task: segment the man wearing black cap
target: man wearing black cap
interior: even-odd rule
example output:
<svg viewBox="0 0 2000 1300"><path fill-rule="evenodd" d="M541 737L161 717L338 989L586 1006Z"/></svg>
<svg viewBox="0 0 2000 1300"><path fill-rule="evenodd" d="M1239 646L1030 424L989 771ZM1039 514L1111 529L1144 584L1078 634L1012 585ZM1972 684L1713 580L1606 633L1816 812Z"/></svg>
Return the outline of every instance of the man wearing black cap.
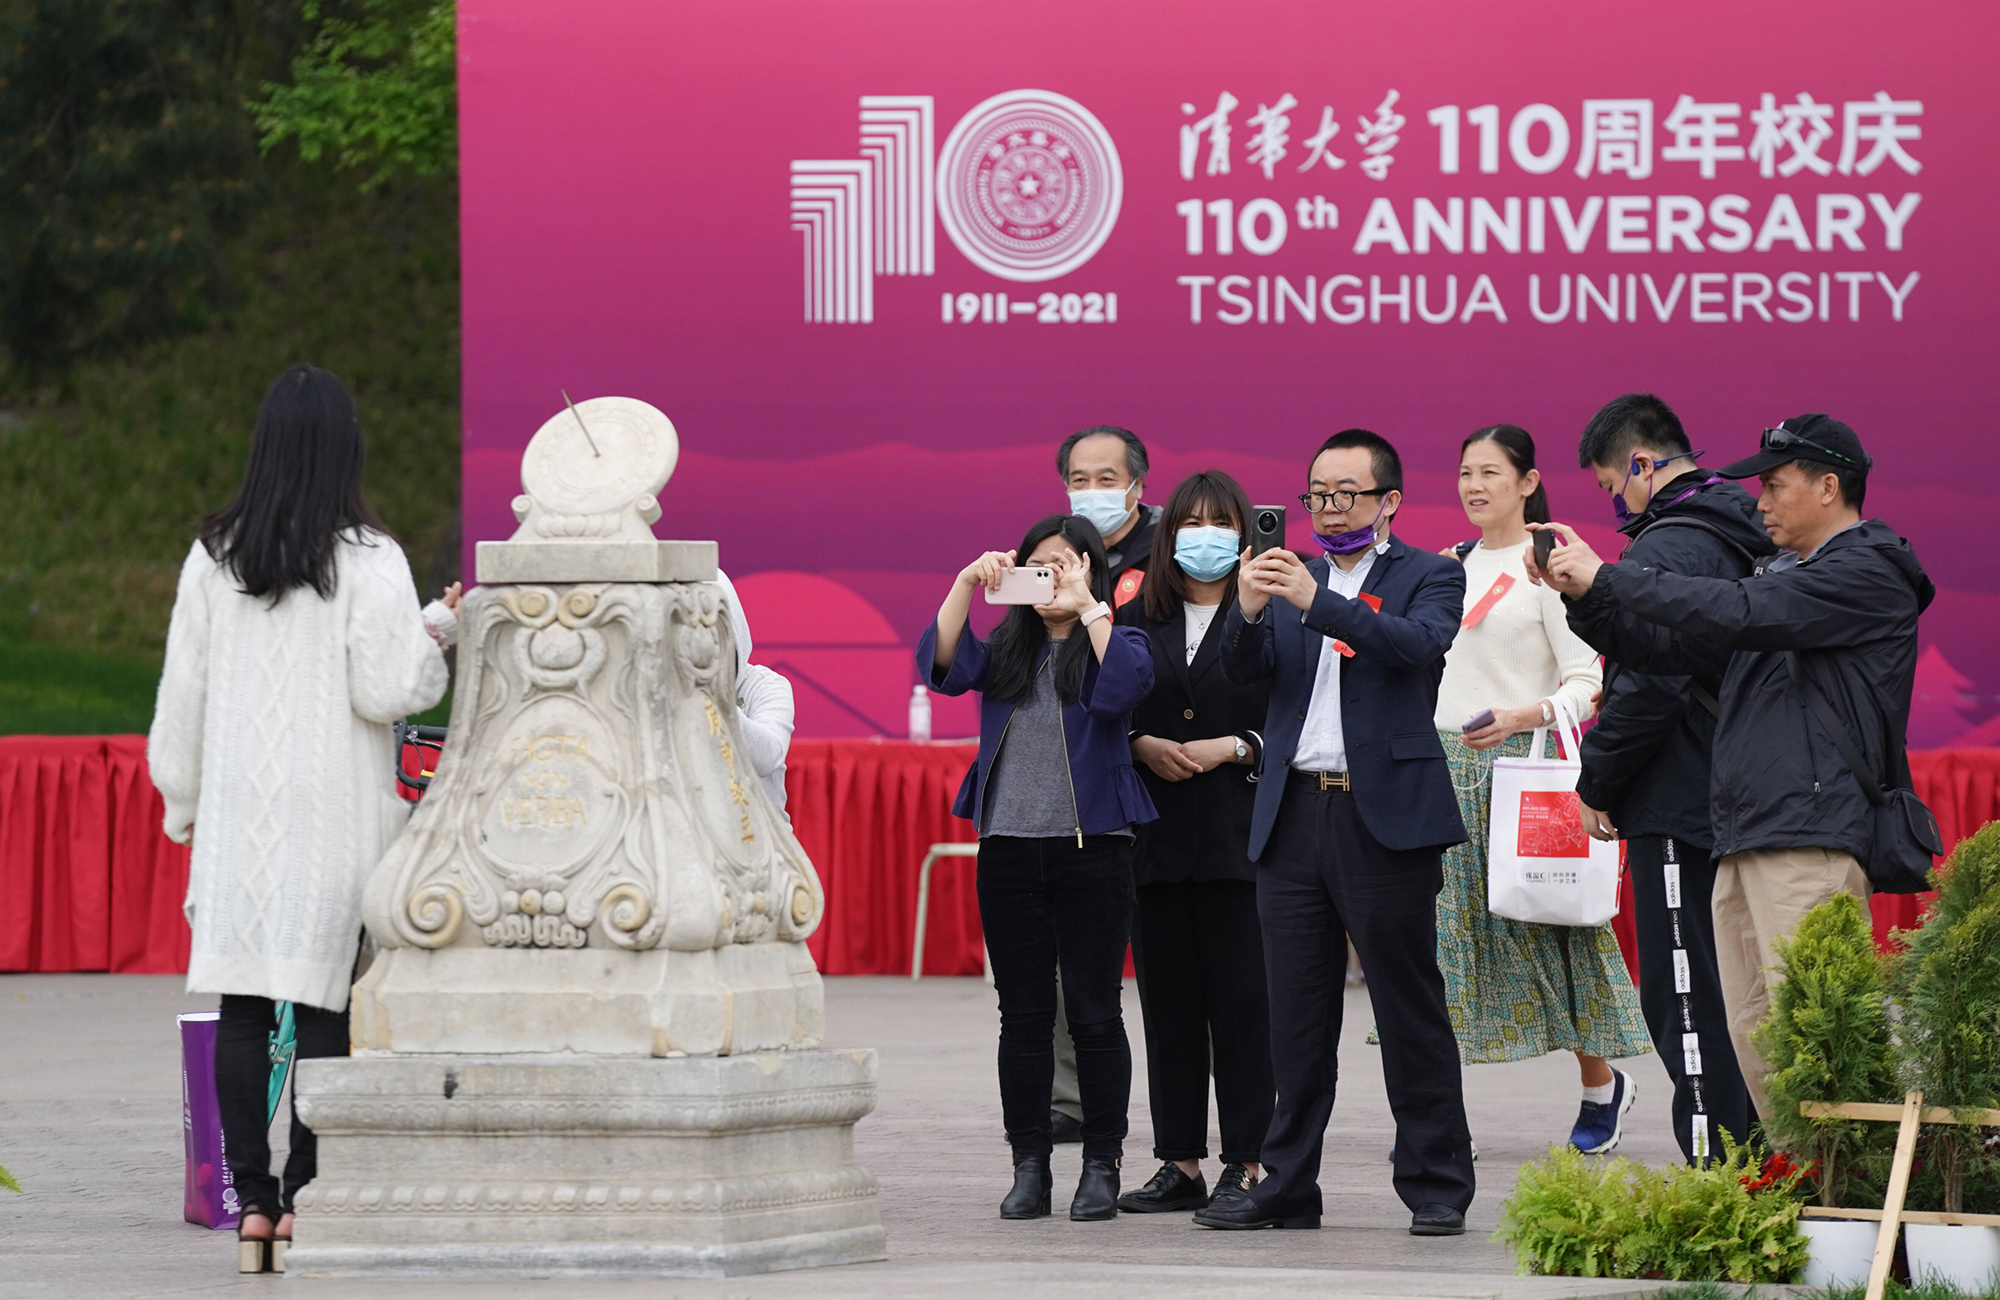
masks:
<svg viewBox="0 0 2000 1300"><path fill-rule="evenodd" d="M1758 454L1718 470L1722 478L1759 478L1762 525L1781 551L1740 580L1677 574L1635 563L1605 564L1571 529L1552 525L1568 543L1557 547L1546 570L1529 570L1571 599L1570 623L1589 644L1635 670L1663 674L1723 674L1711 774L1711 810L1717 865L1712 904L1718 965L1735 1053L1758 1112L1769 1113L1762 1081L1768 1070L1749 1037L1768 1009L1776 941L1791 934L1803 914L1842 890L1866 899L1874 810L1842 748L1857 748L1872 783L1909 788L1905 735L1913 688L1918 616L1936 594L1909 544L1881 521L1860 518L1870 461L1853 429L1823 414L1808 414L1764 430ZM1847 736L1836 738L1821 716L1829 712Z"/></svg>

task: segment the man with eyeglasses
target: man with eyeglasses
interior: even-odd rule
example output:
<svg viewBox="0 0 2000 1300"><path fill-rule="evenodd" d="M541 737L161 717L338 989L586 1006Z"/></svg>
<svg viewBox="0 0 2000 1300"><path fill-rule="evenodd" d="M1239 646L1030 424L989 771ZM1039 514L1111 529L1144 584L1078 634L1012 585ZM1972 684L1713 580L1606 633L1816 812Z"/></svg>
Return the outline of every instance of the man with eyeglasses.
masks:
<svg viewBox="0 0 2000 1300"><path fill-rule="evenodd" d="M1860 518L1871 461L1851 427L1823 414L1808 414L1763 431L1759 453L1717 471L1723 478L1759 478L1762 525L1781 552L1741 579L1693 576L1630 562L1606 564L1565 525L1550 525L1561 539L1544 573L1529 560L1530 578L1549 582L1571 600L1571 627L1607 656L1640 671L1664 674L1722 674L1710 785L1716 873L1711 905L1722 990L1737 1060L1758 1113L1769 1113L1763 1082L1768 1070L1750 1035L1768 1009L1778 941L1790 935L1804 913L1843 890L1866 900L1874 823L1872 803L1842 748L1855 748L1869 780L1890 788L1910 788L1905 736L1913 689L1919 615L1936 593L1908 542L1881 521Z"/></svg>
<svg viewBox="0 0 2000 1300"><path fill-rule="evenodd" d="M1379 434L1351 428L1326 440L1311 464L1304 503L1325 556L1308 562L1279 547L1244 559L1223 635L1223 669L1235 682L1272 682L1250 838L1270 1000L1271 1047L1279 1097L1262 1151L1266 1177L1250 1188L1222 1186L1194 1221L1211 1228L1319 1228L1323 1202L1317 1180L1335 1087L1349 937L1369 977L1394 1120L1394 1187L1411 1211L1413 1235L1461 1235L1475 1184L1457 1048L1436 956L1436 898L1442 886L1442 851L1467 839L1433 717L1445 654L1459 627L1465 589L1464 569L1454 559L1409 546L1389 531L1402 499L1401 458Z"/></svg>

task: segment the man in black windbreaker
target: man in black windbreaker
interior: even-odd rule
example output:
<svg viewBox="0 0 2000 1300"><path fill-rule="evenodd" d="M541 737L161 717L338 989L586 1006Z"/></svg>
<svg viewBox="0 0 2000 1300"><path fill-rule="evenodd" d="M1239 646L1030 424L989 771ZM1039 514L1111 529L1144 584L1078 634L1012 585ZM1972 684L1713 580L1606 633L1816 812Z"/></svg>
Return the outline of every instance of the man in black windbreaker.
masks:
<svg viewBox="0 0 2000 1300"><path fill-rule="evenodd" d="M1759 510L1772 541L1785 551L1743 579L1689 576L1631 563L1605 564L1576 536L1555 551L1544 577L1572 600L1571 624L1585 640L1628 667L1659 674L1723 674L1712 757L1710 812L1718 861L1712 904L1719 970L1737 1059L1758 1112L1768 1111L1761 1081L1767 1071L1749 1036L1768 1008L1776 941L1789 935L1805 912L1840 891L1869 896L1863 862L1873 842L1873 807L1812 699L1820 695L1861 757L1870 780L1909 789L1905 736L1913 688L1918 616L1936 594L1908 542L1881 521L1860 518L1870 461L1852 428L1823 414L1809 414L1764 431L1758 454L1718 471L1725 478L1760 478Z"/></svg>
<svg viewBox="0 0 2000 1300"><path fill-rule="evenodd" d="M1585 831L1602 840L1624 839L1632 887L1641 1006L1661 1061L1673 1081L1672 1127L1685 1156L1695 1164L1721 1152L1720 1131L1743 1143L1753 1116L1728 1029L1710 909L1715 873L1709 807L1710 762L1721 679L1643 674L1610 657L1606 662L1599 720L1583 739L1578 792ZM1755 502L1741 487L1695 465L1696 453L1671 407L1651 394L1626 394L1605 405L1589 423L1579 444L1579 461L1611 495L1627 543L1620 562L1686 575L1736 580L1776 549L1758 521Z"/></svg>

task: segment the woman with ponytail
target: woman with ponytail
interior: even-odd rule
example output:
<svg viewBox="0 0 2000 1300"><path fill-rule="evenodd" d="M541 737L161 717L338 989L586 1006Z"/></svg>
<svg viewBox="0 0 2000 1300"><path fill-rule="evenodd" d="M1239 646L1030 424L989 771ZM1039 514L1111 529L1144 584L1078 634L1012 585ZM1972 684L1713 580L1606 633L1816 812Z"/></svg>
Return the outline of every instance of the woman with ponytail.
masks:
<svg viewBox="0 0 2000 1300"><path fill-rule="evenodd" d="M1603 677L1595 654L1568 626L1563 600L1550 587L1527 582L1524 560L1531 538L1525 524L1551 521L1530 435L1518 426L1501 424L1478 430L1462 444L1459 492L1468 517L1482 535L1452 549L1467 569L1464 620L1447 656L1435 713L1470 840L1444 854L1444 886L1438 898L1438 957L1462 1060L1468 1064L1520 1060L1558 1050L1573 1050L1579 1061L1584 1099L1569 1142L1586 1153L1616 1147L1634 1095L1632 1078L1604 1058L1638 1056L1652 1049L1633 985L1610 927L1562 927L1496 917L1487 910L1487 832L1494 757L1527 754L1533 729L1550 724L1560 706L1578 721L1592 716Z"/></svg>

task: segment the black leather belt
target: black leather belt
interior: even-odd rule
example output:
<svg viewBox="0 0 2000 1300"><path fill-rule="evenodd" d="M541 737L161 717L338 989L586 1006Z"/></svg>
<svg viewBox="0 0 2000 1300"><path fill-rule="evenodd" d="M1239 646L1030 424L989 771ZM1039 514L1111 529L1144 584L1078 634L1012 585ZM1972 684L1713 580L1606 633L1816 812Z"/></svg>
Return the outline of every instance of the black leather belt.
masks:
<svg viewBox="0 0 2000 1300"><path fill-rule="evenodd" d="M1287 783L1294 788L1310 789L1324 792L1333 790L1351 792L1350 773L1343 772L1306 771L1291 768Z"/></svg>

